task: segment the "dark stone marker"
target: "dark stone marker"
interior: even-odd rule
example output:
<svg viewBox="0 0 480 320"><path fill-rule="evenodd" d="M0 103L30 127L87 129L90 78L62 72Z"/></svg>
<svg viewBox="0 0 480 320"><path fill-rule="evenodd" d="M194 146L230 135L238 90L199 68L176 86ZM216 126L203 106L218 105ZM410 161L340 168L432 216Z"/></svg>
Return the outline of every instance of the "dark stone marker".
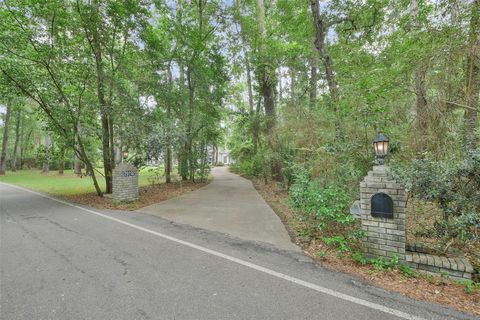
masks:
<svg viewBox="0 0 480 320"><path fill-rule="evenodd" d="M393 202L392 198L388 195L384 193L377 193L372 196L371 201L371 215L374 217L379 217L393 219Z"/></svg>

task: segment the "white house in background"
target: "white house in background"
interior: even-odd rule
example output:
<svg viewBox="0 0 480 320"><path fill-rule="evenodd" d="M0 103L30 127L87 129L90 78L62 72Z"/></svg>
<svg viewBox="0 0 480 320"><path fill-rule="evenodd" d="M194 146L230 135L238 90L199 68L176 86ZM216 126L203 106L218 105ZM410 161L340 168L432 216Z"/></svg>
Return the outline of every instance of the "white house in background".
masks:
<svg viewBox="0 0 480 320"><path fill-rule="evenodd" d="M230 151L225 149L219 149L217 153L217 163L222 163L225 165L229 165L233 163L233 161L230 155Z"/></svg>
<svg viewBox="0 0 480 320"><path fill-rule="evenodd" d="M230 154L230 151L226 149L220 148L222 149L208 147L208 163L212 165L220 164L229 165L233 163L234 162Z"/></svg>

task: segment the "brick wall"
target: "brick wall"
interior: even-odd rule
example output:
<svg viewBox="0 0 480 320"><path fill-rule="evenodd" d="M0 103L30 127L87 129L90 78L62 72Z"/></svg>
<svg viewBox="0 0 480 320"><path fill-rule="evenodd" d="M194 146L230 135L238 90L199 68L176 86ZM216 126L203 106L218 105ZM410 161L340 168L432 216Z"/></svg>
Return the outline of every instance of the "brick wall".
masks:
<svg viewBox="0 0 480 320"><path fill-rule="evenodd" d="M459 280L472 279L473 268L468 259L461 257L452 258L414 252L408 252L407 250L406 261L409 266L422 272L432 274L438 275L438 274L447 276L454 279Z"/></svg>

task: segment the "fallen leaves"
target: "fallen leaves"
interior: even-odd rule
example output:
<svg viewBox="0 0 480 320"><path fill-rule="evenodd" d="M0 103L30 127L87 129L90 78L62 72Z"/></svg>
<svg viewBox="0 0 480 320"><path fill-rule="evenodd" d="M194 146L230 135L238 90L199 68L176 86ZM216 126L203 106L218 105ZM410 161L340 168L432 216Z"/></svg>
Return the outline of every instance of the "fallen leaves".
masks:
<svg viewBox="0 0 480 320"><path fill-rule="evenodd" d="M63 198L69 201L91 206L100 209L134 210L156 203L167 200L198 189L208 184L208 182L195 183L191 182L186 182L178 181L180 182L165 183L139 187L139 198L137 201L129 203L114 203L111 198L105 197L100 197L93 193L78 195L64 196Z"/></svg>

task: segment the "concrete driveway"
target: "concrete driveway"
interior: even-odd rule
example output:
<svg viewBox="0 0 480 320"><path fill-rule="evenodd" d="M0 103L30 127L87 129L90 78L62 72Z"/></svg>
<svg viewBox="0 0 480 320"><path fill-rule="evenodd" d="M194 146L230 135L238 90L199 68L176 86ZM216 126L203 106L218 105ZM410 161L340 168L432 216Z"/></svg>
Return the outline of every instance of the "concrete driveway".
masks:
<svg viewBox="0 0 480 320"><path fill-rule="evenodd" d="M281 249L300 251L299 247L293 244L282 222L275 213L257 192L250 181L230 172L227 167L217 167L212 169L213 181L208 185L191 193L140 209L140 212L152 214L176 222L227 234L241 239L269 243Z"/></svg>

